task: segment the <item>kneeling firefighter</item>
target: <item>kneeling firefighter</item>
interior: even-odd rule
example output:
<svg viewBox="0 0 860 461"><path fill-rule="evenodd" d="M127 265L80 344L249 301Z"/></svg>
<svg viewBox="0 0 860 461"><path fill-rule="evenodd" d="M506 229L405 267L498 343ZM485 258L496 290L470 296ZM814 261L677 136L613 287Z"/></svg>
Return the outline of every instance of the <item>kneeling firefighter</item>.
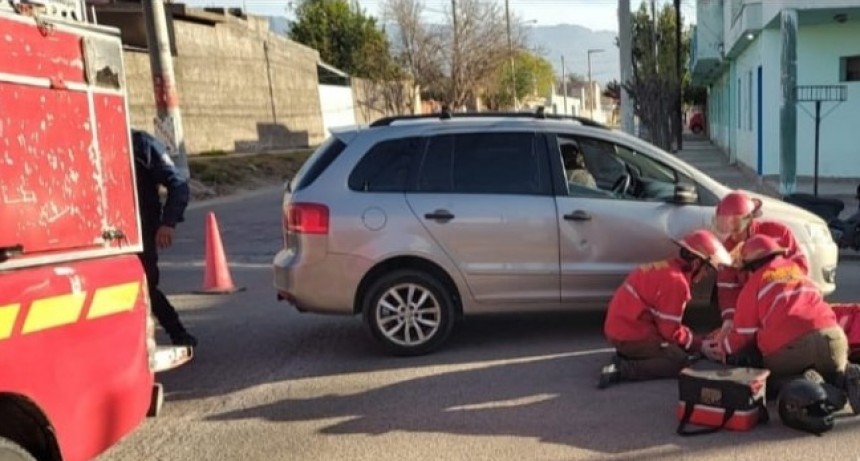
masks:
<svg viewBox="0 0 860 461"><path fill-rule="evenodd" d="M757 234L744 243L741 253L742 270L750 274L739 296L732 331L721 341L706 341L701 350L709 359L731 363L735 357L755 348L761 354L763 366L771 371L772 384L778 384L782 380L809 373L818 374L828 383L845 393L855 413L860 413L860 366L848 363L848 344L844 331L839 325L831 306L824 301L818 288L807 278L805 268L786 255L789 251L771 237Z"/></svg>
<svg viewBox="0 0 860 461"><path fill-rule="evenodd" d="M633 381L676 377L682 368L687 365L690 355L699 352L701 341L682 321L685 308L691 297L691 285L701 282L709 271L731 263L730 256L718 239L709 230L697 230L674 242L680 247L679 255L670 259L641 266L629 274L622 286L618 288L610 302L604 327L605 336L616 347L616 354L609 365L603 366L598 387L602 389L621 381Z"/></svg>

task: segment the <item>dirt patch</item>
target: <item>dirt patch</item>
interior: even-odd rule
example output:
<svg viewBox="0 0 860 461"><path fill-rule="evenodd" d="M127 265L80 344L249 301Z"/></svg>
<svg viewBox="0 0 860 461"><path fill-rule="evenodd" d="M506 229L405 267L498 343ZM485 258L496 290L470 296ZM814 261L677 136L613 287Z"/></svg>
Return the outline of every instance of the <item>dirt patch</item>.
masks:
<svg viewBox="0 0 860 461"><path fill-rule="evenodd" d="M255 154L226 154L196 156L189 158L189 167L191 171L190 185L192 200L202 200L275 185L280 185L293 177L312 151L311 149Z"/></svg>

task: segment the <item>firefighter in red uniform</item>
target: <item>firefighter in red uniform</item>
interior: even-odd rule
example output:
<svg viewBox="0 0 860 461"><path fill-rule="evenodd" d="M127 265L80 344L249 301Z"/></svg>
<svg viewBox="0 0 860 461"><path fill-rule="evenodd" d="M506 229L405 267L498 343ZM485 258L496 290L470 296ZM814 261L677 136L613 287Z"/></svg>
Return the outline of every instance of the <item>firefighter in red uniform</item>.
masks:
<svg viewBox="0 0 860 461"><path fill-rule="evenodd" d="M734 191L725 196L717 206L713 224L714 231L729 252L736 257L745 241L756 235L767 235L774 239L788 251L788 257L795 260L804 273L808 272L808 263L803 253L799 248L791 230L779 222L759 220L762 204L761 200L752 198L744 192ZM743 274L736 268L727 265L717 272L717 300L723 322L722 327L717 333L717 340L724 339L731 329L738 296L743 284Z"/></svg>
<svg viewBox="0 0 860 461"><path fill-rule="evenodd" d="M848 364L848 343L844 332L838 323L831 307L824 301L818 288L806 277L806 269L788 255L789 251L769 236L757 235L750 238L743 246L740 257L743 270L750 274L739 295L733 328L722 341L706 341L702 348L707 358L727 362L727 356L739 354L754 345L761 354L764 367L770 370L774 379L794 377L812 369L819 373L826 381L845 391L855 413L860 413L860 366Z"/></svg>
<svg viewBox="0 0 860 461"><path fill-rule="evenodd" d="M628 275L624 283L615 293L610 302L604 327L605 336L615 347L617 352L611 363L602 368L598 387L602 389L620 381L630 381L676 377L680 370L688 363L690 355L698 353L701 342L682 321L685 308L691 297L691 285L699 282L706 276L709 267L716 269L720 266L731 262L730 256L717 238L709 230L699 230L684 236L677 244L681 247L678 256L670 259L641 266Z"/></svg>

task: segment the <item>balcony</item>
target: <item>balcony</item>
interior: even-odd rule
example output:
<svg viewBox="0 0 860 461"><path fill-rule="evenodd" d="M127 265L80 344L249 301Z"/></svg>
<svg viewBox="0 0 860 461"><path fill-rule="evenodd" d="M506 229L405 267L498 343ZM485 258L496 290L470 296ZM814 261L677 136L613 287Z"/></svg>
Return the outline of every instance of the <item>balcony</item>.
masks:
<svg viewBox="0 0 860 461"><path fill-rule="evenodd" d="M726 57L733 58L741 54L758 35L764 25L762 19L762 4L761 0L733 0L731 7L728 11L731 24L727 31L725 43Z"/></svg>
<svg viewBox="0 0 860 461"><path fill-rule="evenodd" d="M707 85L719 76L723 63L723 9L721 3L710 0L697 0L697 24L693 30L690 49L690 63L691 75L694 84Z"/></svg>

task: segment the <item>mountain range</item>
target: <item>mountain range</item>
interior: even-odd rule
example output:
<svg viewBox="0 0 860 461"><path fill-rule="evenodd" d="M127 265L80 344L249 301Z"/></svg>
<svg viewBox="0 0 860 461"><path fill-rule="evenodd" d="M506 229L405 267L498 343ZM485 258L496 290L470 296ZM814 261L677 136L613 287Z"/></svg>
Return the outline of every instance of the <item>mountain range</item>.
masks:
<svg viewBox="0 0 860 461"><path fill-rule="evenodd" d="M604 50L591 54L591 73L592 79L599 82L603 85L607 82L620 79L619 48L614 44L618 33L611 31L595 31L580 25L565 24L550 26L535 26L528 29L529 46L537 53L552 63L556 72L560 76L562 72L561 60L563 55L567 74L574 73L586 78L588 69L588 50Z"/></svg>
<svg viewBox="0 0 860 461"><path fill-rule="evenodd" d="M566 24L547 26L533 26L528 28L528 46L536 53L542 56L552 63L559 78L562 73L561 59L564 55L566 72L580 75L583 79L587 78L588 64L588 50L604 50L591 55L592 78L603 85L612 80L618 80L620 74L619 51L615 43L617 33L612 31L595 31L581 25ZM283 17L271 17L270 28L276 34L287 35L289 28L289 21ZM393 28L387 28L388 34L394 34Z"/></svg>

